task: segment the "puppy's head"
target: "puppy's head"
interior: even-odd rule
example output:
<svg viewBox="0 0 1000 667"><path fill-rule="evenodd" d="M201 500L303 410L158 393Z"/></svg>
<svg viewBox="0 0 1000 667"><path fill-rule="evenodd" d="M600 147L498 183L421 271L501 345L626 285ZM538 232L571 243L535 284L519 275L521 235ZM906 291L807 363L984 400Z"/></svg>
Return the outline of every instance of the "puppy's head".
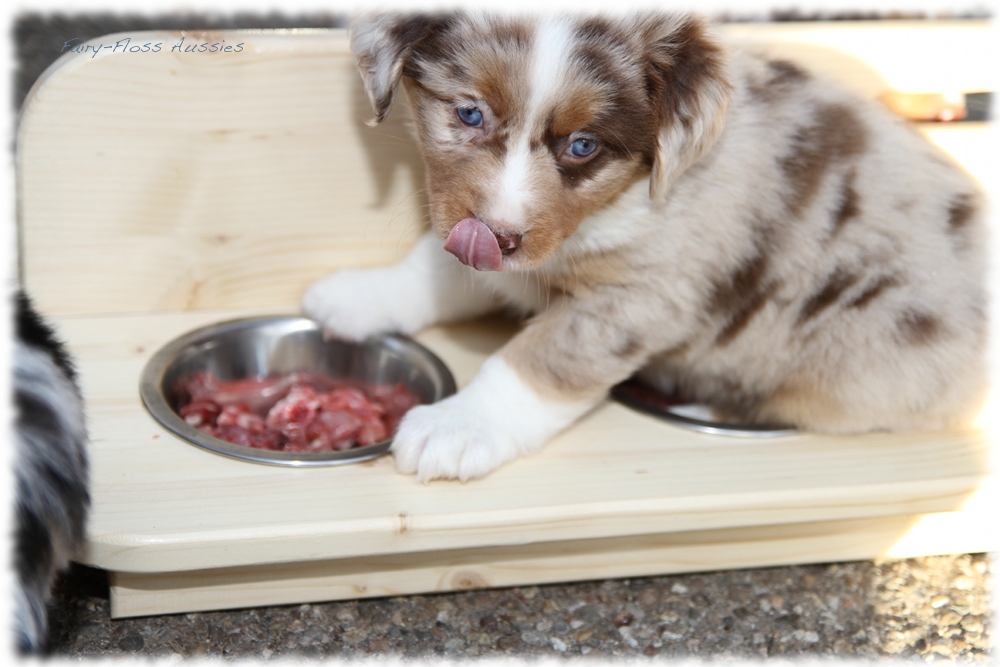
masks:
<svg viewBox="0 0 1000 667"><path fill-rule="evenodd" d="M702 22L690 17L648 14L619 19L555 16L535 19L455 13L434 15L383 14L361 18L352 25L351 45L378 123L387 116L399 81L403 81L413 105L419 140L426 163L432 225L458 259L480 270L527 269L543 264L575 230L586 215L607 205L639 178L650 178L650 196L663 198L678 175L708 150L721 128L729 95L720 49L710 39Z"/></svg>

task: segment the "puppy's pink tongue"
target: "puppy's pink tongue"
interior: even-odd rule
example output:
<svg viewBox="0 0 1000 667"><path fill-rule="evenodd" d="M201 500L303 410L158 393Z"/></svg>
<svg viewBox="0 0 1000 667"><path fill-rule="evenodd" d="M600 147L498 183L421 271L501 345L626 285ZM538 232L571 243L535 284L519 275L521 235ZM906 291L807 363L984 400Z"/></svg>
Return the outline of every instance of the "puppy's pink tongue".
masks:
<svg viewBox="0 0 1000 667"><path fill-rule="evenodd" d="M451 231L446 241L444 249L453 254L463 263L481 271L502 271L502 253L496 237L490 228L478 219L472 218L466 218L459 222Z"/></svg>

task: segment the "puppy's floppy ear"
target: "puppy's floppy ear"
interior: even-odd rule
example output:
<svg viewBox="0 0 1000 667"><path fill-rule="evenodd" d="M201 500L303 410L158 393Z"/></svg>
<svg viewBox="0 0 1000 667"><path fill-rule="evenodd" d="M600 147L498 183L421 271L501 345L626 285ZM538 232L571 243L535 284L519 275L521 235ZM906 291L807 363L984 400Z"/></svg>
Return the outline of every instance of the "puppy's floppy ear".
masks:
<svg viewBox="0 0 1000 667"><path fill-rule="evenodd" d="M712 145L723 127L732 88L727 78L723 50L709 37L706 22L694 17L657 15L641 18L646 50L646 81L658 131L649 193L653 199L662 199L680 174L698 160Z"/></svg>
<svg viewBox="0 0 1000 667"><path fill-rule="evenodd" d="M414 48L436 28L440 21L440 17L413 14L381 13L358 16L351 24L350 35L351 50L376 117L366 122L373 126L383 121L388 114L400 78L407 60L412 56Z"/></svg>

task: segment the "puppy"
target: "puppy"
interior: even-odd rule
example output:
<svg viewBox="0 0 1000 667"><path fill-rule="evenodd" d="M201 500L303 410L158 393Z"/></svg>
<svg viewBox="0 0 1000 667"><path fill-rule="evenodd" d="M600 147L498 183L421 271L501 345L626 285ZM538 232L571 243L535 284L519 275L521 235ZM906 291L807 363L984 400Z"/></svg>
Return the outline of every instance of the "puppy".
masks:
<svg viewBox="0 0 1000 667"><path fill-rule="evenodd" d="M19 292L16 297L15 341L13 352L13 384L16 415L14 426L15 510L14 539L14 562L16 577L14 600L15 641L21 654L42 652L45 647L48 623L47 603L58 572L66 567L83 542L85 522L90 503L88 484L87 434L81 396L76 383L76 372L64 347L24 294Z"/></svg>
<svg viewBox="0 0 1000 667"><path fill-rule="evenodd" d="M415 332L426 326L508 308L530 317L521 332L487 361L469 385L448 400L411 410L392 444L398 470L420 479L481 477L513 458L528 454L595 406L615 384L637 373L645 381L748 422L786 423L814 432L849 434L875 430L942 429L959 426L978 409L985 385L986 306L983 201L975 183L912 129L872 101L857 98L786 60L724 46L697 17L646 13L621 18L564 16L523 17L458 13L366 16L352 25L352 48L378 123L387 116L400 81L408 94L425 163L432 229L398 266L338 271L308 288L302 308L334 335L354 340L385 331Z"/></svg>

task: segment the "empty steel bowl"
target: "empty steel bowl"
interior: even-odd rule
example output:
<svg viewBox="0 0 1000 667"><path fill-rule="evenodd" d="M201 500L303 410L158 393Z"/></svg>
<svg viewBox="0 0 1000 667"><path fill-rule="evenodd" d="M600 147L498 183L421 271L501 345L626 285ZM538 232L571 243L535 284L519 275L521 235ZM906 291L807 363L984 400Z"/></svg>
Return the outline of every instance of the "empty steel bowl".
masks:
<svg viewBox="0 0 1000 667"><path fill-rule="evenodd" d="M784 436L798 433L797 429L791 426L776 424L743 424L717 421L713 417L712 410L705 405L681 402L632 377L612 388L611 397L623 404L638 411L655 416L679 427L708 434L755 438Z"/></svg>
<svg viewBox="0 0 1000 667"><path fill-rule="evenodd" d="M291 316L276 316L235 320L212 325L188 333L167 344L150 359L141 375L140 394L146 407L153 417L165 427L188 442L219 454L255 462L296 467L332 465L366 460L388 453L392 438L373 444L341 451L309 453L264 450L231 443L212 436L187 423L178 413L177 382L198 372L209 371L222 381L305 372L320 373L334 378L381 384L403 383L420 397L422 403L433 403L456 392L453 375L436 355L410 338L399 335L383 335L358 344L324 339L319 324L309 319Z"/></svg>

